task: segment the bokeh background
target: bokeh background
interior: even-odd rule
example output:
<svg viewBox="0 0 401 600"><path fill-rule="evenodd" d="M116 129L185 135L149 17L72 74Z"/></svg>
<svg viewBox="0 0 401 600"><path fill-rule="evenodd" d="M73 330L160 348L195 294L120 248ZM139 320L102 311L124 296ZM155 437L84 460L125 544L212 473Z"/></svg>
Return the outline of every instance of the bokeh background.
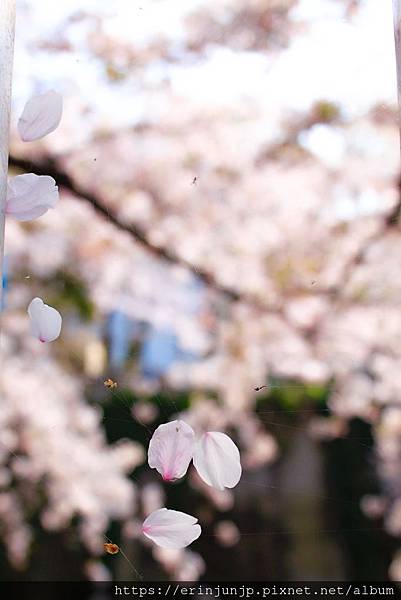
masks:
<svg viewBox="0 0 401 600"><path fill-rule="evenodd" d="M29 224L7 220L2 343L0 431L0 578L32 580L126 579L231 580L401 580L401 296L400 165L391 0L58 0L54 2L18 0L15 55L10 175L27 171L54 176L62 195L57 208ZM185 480L166 486L146 462L147 443L156 426L178 415L197 429L227 431L240 447L244 474L236 490L219 492L203 484L191 469ZM182 552L161 550L140 536L142 518L163 505L198 516L204 535ZM64 114L59 130L38 143L19 142L15 124L28 97L53 88L64 96ZM63 313L63 333L58 341L42 346L30 335L26 307L38 295ZM103 545L108 538L121 547L119 555L105 555ZM110 376L118 385L111 390L103 384Z"/></svg>

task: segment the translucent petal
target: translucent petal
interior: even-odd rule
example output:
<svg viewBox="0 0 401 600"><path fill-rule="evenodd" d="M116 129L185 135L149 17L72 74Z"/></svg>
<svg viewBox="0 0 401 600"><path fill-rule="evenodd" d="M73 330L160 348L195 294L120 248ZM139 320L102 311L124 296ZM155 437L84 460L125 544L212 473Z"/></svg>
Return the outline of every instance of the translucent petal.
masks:
<svg viewBox="0 0 401 600"><path fill-rule="evenodd" d="M242 471L239 450L232 440L226 434L219 432L207 432L202 437L195 447L193 461L195 468L202 479L209 485L218 489L223 490L225 487L232 488L239 482Z"/></svg>
<svg viewBox="0 0 401 600"><path fill-rule="evenodd" d="M145 520L142 527L143 534L158 545L164 548L173 548L177 549L186 547L199 537L201 533L201 528L196 518L183 512L162 508L151 513Z"/></svg>
<svg viewBox="0 0 401 600"><path fill-rule="evenodd" d="M49 176L38 176L32 173L28 173L11 178L8 183L6 207L6 213L19 221L25 221L34 219L44 214L49 209L54 207L59 198L58 190L55 180Z"/></svg>
<svg viewBox="0 0 401 600"><path fill-rule="evenodd" d="M56 92L51 90L43 94L34 96L27 102L17 125L21 139L26 142L33 141L42 138L56 129L60 122L62 114L62 97Z"/></svg>
<svg viewBox="0 0 401 600"><path fill-rule="evenodd" d="M195 442L195 434L191 427L181 420L176 420L159 426L154 433L150 441L148 451L148 463L151 468L155 468L162 476L164 480L169 481L183 477L187 471L190 462L192 458Z"/></svg>
<svg viewBox="0 0 401 600"><path fill-rule="evenodd" d="M31 323L31 329L34 336L38 338L42 342L51 342L58 338L60 334L62 322L62 318L59 312L55 309L47 305L39 298L34 298L29 305L28 309L28 313Z"/></svg>

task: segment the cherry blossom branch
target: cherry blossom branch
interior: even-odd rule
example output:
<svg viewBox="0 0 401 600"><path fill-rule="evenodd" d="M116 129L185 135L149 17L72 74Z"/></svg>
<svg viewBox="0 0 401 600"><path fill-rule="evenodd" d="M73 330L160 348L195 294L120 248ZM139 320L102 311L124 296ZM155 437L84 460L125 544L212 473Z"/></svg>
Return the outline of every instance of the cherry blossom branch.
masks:
<svg viewBox="0 0 401 600"><path fill-rule="evenodd" d="M218 282L213 274L191 263L178 255L170 249L163 246L156 246L150 242L145 232L135 225L122 222L92 193L81 186L53 159L48 157L33 161L10 154L9 165L25 172L33 171L38 175L49 175L55 179L60 187L66 189L73 195L86 201L94 208L96 212L104 217L120 230L129 234L144 248L152 255L169 263L181 266L193 273L208 286L233 302L243 301L263 312L271 312L285 318L284 313L281 306L269 304L251 295L241 293L234 289Z"/></svg>
<svg viewBox="0 0 401 600"><path fill-rule="evenodd" d="M398 200L396 204L384 219L379 229L365 242L364 246L355 253L344 267L342 281L342 286L348 281L351 276L353 269L363 262L370 247L385 234L387 230L393 227L398 227L401 214L401 177L398 182ZM394 29L395 51L396 64L397 90L399 110L400 144L401 148L401 0L393 0L393 17ZM337 289L328 290L330 294L339 293Z"/></svg>
<svg viewBox="0 0 401 600"><path fill-rule="evenodd" d="M170 249L163 246L156 246L152 244L143 230L135 225L122 222L109 210L97 196L80 185L51 157L43 157L34 161L24 158L10 155L9 162L10 166L25 172L33 170L37 175L49 175L55 179L59 185L74 196L87 202L94 208L97 213L105 218L120 230L128 234L147 251L154 256L171 264L175 264L183 267L191 272L201 280L210 288L232 302L242 302L262 314L268 313L279 317L285 322L289 322L283 303L270 303L251 294L244 293L220 283L213 274L185 260ZM347 300L343 294L343 290L352 275L354 269L363 263L370 247L391 229L398 226L401 209L401 178L398 185L399 193L399 198L396 204L383 218L377 229L365 241L345 262L342 270L341 285L337 284L326 288L320 287L315 290L301 288L293 291L293 297L317 296L329 298L331 302L339 309ZM311 340L320 329L320 322L311 331L297 332Z"/></svg>
<svg viewBox="0 0 401 600"><path fill-rule="evenodd" d="M11 97L12 74L15 20L15 0L1 0L0 5L0 313L2 308L3 286L4 237L5 227L5 211L7 188L8 156Z"/></svg>

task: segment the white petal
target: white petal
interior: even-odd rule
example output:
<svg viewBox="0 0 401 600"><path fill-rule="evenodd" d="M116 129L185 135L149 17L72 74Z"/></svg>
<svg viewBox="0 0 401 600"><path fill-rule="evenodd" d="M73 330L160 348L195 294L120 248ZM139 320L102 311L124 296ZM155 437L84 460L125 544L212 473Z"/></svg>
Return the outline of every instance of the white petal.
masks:
<svg viewBox="0 0 401 600"><path fill-rule="evenodd" d="M163 479L167 481L175 480L184 476L192 459L195 442L195 434L191 427L184 422L179 420L160 425L155 431L149 444L148 453L148 463L151 468L156 468L158 472L162 475Z"/></svg>
<svg viewBox="0 0 401 600"><path fill-rule="evenodd" d="M51 90L43 94L34 96L27 102L18 123L18 131L22 140L26 142L33 141L42 138L56 129L60 122L62 114L62 97L56 92Z"/></svg>
<svg viewBox="0 0 401 600"><path fill-rule="evenodd" d="M43 303L43 301L39 298L34 298L29 305L28 309L28 313L31 323L31 329L34 336L38 338L42 342L51 342L58 338L60 334L62 322L62 318L59 312L55 309Z"/></svg>
<svg viewBox="0 0 401 600"><path fill-rule="evenodd" d="M59 198L58 190L55 180L49 176L38 176L32 173L28 173L11 178L8 183L6 207L5 213L20 221L25 221L37 218L45 213L49 209L54 207Z"/></svg>
<svg viewBox="0 0 401 600"><path fill-rule="evenodd" d="M142 527L143 534L160 546L164 548L173 548L177 549L186 547L199 537L201 533L201 528L196 518L183 512L162 508L151 513L145 520Z"/></svg>
<svg viewBox="0 0 401 600"><path fill-rule="evenodd" d="M193 462L196 469L201 478L209 485L221 490L225 488L232 488L239 482L242 471L239 450L232 440L226 434L219 432L207 432L202 437L196 446L194 453Z"/></svg>
<svg viewBox="0 0 401 600"><path fill-rule="evenodd" d="M40 339L40 334L39 321L42 308L44 304L40 298L34 298L30 303L28 307L28 311L27 311L31 321L31 329L34 336Z"/></svg>

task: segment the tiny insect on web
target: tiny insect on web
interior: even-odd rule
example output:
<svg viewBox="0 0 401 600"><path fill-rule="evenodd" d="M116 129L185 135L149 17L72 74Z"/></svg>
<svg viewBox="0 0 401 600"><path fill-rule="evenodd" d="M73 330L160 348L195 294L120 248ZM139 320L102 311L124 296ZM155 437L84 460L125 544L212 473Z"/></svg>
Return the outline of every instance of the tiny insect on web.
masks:
<svg viewBox="0 0 401 600"><path fill-rule="evenodd" d="M252 388L256 391L260 391L263 389L301 389L299 390L305 389L305 385L293 385L289 384L289 385L284 384L280 385L270 384L266 384Z"/></svg>
<svg viewBox="0 0 401 600"><path fill-rule="evenodd" d="M138 579L143 580L143 576L139 573L133 564L124 551L121 546L119 546L112 541L108 536L104 534L104 539L106 539L106 543L104 544L104 548L106 553L114 555L120 553L123 557L132 570L138 578Z"/></svg>
<svg viewBox="0 0 401 600"><path fill-rule="evenodd" d="M117 386L117 382L112 382L116 385L112 385L104 386L109 389L112 396L114 398L121 401L125 406L128 410L129 414L131 418L130 420L135 420L143 427L147 430L149 436L151 436L153 432L151 430L138 416L138 415L133 412L131 407L127 399L126 399L122 390L114 391ZM106 420L106 417L104 415L103 420Z"/></svg>
<svg viewBox="0 0 401 600"><path fill-rule="evenodd" d="M110 378L109 378L104 381L104 386L108 388L117 388L118 384Z"/></svg>

